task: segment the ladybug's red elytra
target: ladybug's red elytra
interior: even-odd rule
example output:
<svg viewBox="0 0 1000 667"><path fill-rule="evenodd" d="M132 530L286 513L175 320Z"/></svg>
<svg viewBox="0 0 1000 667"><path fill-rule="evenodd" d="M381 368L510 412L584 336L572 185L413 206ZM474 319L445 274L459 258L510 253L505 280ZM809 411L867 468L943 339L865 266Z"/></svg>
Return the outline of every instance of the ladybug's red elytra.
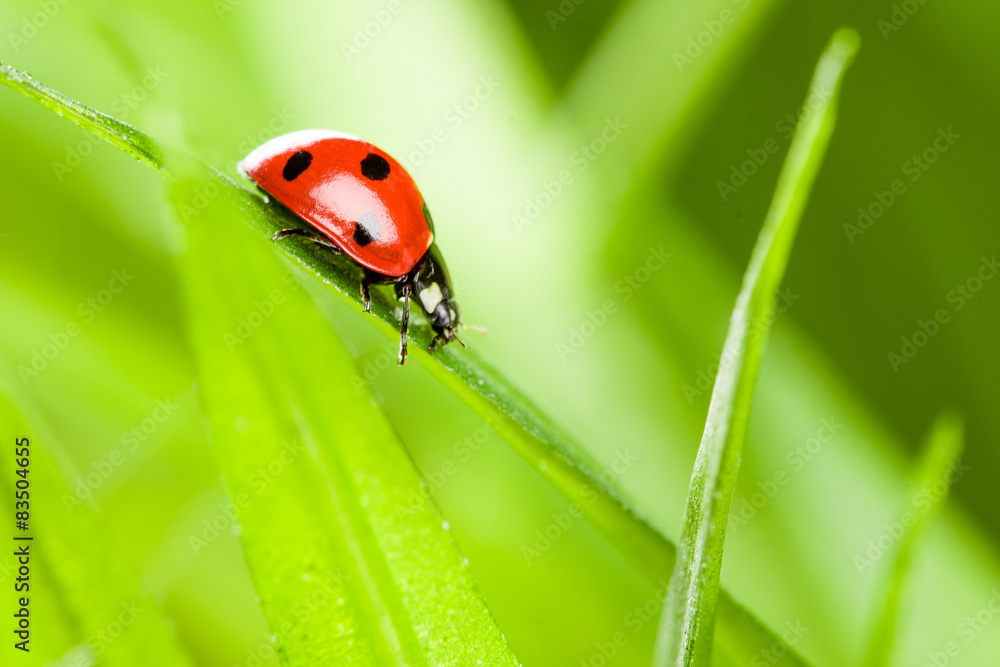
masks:
<svg viewBox="0 0 1000 667"><path fill-rule="evenodd" d="M459 310L444 261L435 243L432 218L413 179L395 159L375 146L349 134L324 130L302 130L279 136L254 149L238 166L239 171L307 223L310 227L280 230L273 240L299 235L348 257L365 270L360 288L366 312L370 312L369 284L393 284L398 298L403 301L399 364L406 363L410 296L415 294L436 335L428 348L433 352L438 344L458 340Z"/></svg>

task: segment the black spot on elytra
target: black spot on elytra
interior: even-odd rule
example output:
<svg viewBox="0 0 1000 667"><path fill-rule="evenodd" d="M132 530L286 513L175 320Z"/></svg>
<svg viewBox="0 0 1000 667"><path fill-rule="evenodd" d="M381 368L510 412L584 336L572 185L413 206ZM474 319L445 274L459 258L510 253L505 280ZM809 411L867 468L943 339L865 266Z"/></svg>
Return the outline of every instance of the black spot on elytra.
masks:
<svg viewBox="0 0 1000 667"><path fill-rule="evenodd" d="M373 239L364 226L359 223L355 223L355 227L353 237L357 244L362 247L367 245L373 241Z"/></svg>
<svg viewBox="0 0 1000 667"><path fill-rule="evenodd" d="M359 246L365 246L381 237L381 224L376 214L372 211L368 211L356 222L353 237L356 242Z"/></svg>
<svg viewBox="0 0 1000 667"><path fill-rule="evenodd" d="M386 159L374 153L371 153L361 161L361 171L362 175L370 180L383 180L389 176L390 172L390 166Z"/></svg>
<svg viewBox="0 0 1000 667"><path fill-rule="evenodd" d="M311 153L301 149L289 157L285 165L282 173L283 177L286 181L293 181L309 167L313 158Z"/></svg>

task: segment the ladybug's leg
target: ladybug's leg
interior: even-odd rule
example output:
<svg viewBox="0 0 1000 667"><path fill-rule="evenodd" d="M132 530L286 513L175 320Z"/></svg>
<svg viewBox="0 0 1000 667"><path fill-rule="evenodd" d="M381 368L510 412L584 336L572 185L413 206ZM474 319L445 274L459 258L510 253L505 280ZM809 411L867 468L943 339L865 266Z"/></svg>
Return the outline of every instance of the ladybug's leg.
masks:
<svg viewBox="0 0 1000 667"><path fill-rule="evenodd" d="M369 288L369 284L367 280L367 274L360 284L360 289L361 295L364 305L364 310L367 314L371 312L371 297Z"/></svg>
<svg viewBox="0 0 1000 667"><path fill-rule="evenodd" d="M365 312L371 313L371 304L370 285L396 284L397 295L401 297L400 284L405 278L387 276L365 269L360 285L360 291L362 299L365 306Z"/></svg>
<svg viewBox="0 0 1000 667"><path fill-rule="evenodd" d="M400 334L400 348L399 365L404 365L406 360L407 352L407 339L409 319L410 303L410 296L413 286L409 283L403 283L401 287L401 295L403 299L403 311Z"/></svg>
<svg viewBox="0 0 1000 667"><path fill-rule="evenodd" d="M436 334L432 340L428 348L429 352L434 352L437 348L438 341L442 341L447 342L447 339L441 334Z"/></svg>
<svg viewBox="0 0 1000 667"><path fill-rule="evenodd" d="M341 252L340 248L327 238L318 232L312 229L294 228L279 230L272 238L272 241L276 241L293 236L298 236L303 237L327 248L337 254Z"/></svg>

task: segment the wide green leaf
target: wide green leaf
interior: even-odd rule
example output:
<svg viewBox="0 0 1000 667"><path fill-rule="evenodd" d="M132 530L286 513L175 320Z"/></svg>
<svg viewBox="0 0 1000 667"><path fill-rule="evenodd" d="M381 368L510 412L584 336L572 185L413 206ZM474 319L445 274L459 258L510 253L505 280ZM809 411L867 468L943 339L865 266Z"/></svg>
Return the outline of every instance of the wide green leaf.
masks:
<svg viewBox="0 0 1000 667"><path fill-rule="evenodd" d="M247 561L283 664L424 665L517 664L476 589L470 570L433 503L421 491L421 478L384 416L368 394L356 392L349 381L355 370L353 360L317 313L312 302L268 246L240 222L241 212L226 199L214 202L188 230L189 246L182 260L188 292L191 338L199 360L203 403L210 422L212 444L235 506ZM204 182L195 176L177 180L170 191L174 202L189 202ZM208 538L196 535L192 544L196 550Z"/></svg>
<svg viewBox="0 0 1000 667"><path fill-rule="evenodd" d="M710 659L720 587L719 581L729 512L735 487L765 335L754 324L768 321L765 314L771 309L786 268L797 229L834 128L838 98L845 71L857 52L860 39L852 30L842 30L835 34L818 64L811 89L832 91L819 109L801 119L780 176L772 204L759 237L731 317L729 329L713 391L706 425L691 480L678 553L662 617L656 652L656 665L708 665Z"/></svg>

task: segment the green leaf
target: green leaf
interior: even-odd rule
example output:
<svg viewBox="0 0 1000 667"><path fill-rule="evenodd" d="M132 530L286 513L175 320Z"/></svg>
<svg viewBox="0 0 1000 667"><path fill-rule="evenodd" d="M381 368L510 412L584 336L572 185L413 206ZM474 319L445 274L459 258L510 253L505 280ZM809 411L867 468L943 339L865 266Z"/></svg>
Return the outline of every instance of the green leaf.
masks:
<svg viewBox="0 0 1000 667"><path fill-rule="evenodd" d="M661 621L655 663L659 665L709 665L719 592L719 583L727 525L763 344L764 335L753 330L753 322L765 322L784 274L796 232L835 125L836 107L844 73L858 50L859 36L847 29L836 32L818 64L811 89L833 91L820 108L801 119L779 178L776 191L752 256L732 316L710 404L706 426L691 479L678 554Z"/></svg>
<svg viewBox="0 0 1000 667"><path fill-rule="evenodd" d="M242 224L240 211L227 200L218 200L188 230L189 245L182 261L189 300L191 337L199 360L203 402L211 425L211 442L237 509L245 555L283 664L434 665L517 664L474 584L472 573L436 508L422 489L418 472L372 397L352 384L354 363L288 269L283 270L271 248ZM171 193L174 203L190 202L204 182L197 176L175 181Z"/></svg>
<svg viewBox="0 0 1000 667"><path fill-rule="evenodd" d="M449 346L430 355L425 349L432 336L426 327L410 327L410 339L414 341L411 357L426 365L436 377L481 416L498 419L498 432L533 468L586 513L587 519L653 581L674 566L675 547L663 534L634 511L615 488L601 481L589 456L521 392L504 379L501 373L474 351ZM0 82L35 100L140 160L172 176L181 170L200 183L195 193L176 201L177 214L186 223L203 215L199 201L225 201L241 209L245 224L268 239L277 231L302 224L287 210L267 204L260 196L247 190L222 173L196 159L168 149L146 135L34 81L9 66L0 66ZM360 270L343 257L334 257L314 244L292 237L275 245L278 249L362 310L359 290ZM723 593L720 599L720 642L725 646L752 647L750 653L772 646L777 639L759 621ZM400 311L386 295L374 292L371 311L384 330L395 336L400 324Z"/></svg>
<svg viewBox="0 0 1000 667"><path fill-rule="evenodd" d="M29 75L19 71L8 65L0 63L0 81L60 116L66 118L91 133L141 162L157 170L162 170L164 166L164 156L156 142L143 132L111 116L104 114L36 81Z"/></svg>
<svg viewBox="0 0 1000 667"><path fill-rule="evenodd" d="M55 661L69 655L77 663L127 667L140 664L161 667L183 667L191 664L166 622L158 604L142 586L138 576L107 545L111 542L96 504L79 500L66 480L72 478L72 465L40 413L20 388L20 378L6 360L0 357L0 423L4 427L5 438L29 438L28 507L28 530L19 534L33 537L30 541L11 543L16 546L29 545L31 567L26 595L31 601L28 606L35 625L28 647L32 653ZM16 480L14 448L10 447L0 462L0 486L5 498L14 498Z"/></svg>
<svg viewBox="0 0 1000 667"><path fill-rule="evenodd" d="M913 477L914 484L911 504L904 509L914 518L901 539L889 572L886 589L882 597L863 663L864 667L884 667L889 665L898 622L900 597L909 571L913 553L924 535L947 501L950 488L955 481L956 469L964 447L963 422L957 415L943 414L937 419L925 445Z"/></svg>

